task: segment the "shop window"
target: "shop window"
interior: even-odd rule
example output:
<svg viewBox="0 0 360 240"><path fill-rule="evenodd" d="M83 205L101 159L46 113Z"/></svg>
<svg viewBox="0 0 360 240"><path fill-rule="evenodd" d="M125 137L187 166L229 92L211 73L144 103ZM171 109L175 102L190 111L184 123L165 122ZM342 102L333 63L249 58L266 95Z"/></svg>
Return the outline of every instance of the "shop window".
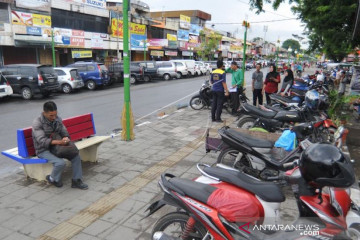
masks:
<svg viewBox="0 0 360 240"><path fill-rule="evenodd" d="M9 23L9 19L8 4L4 3L0 3L0 22L3 23Z"/></svg>

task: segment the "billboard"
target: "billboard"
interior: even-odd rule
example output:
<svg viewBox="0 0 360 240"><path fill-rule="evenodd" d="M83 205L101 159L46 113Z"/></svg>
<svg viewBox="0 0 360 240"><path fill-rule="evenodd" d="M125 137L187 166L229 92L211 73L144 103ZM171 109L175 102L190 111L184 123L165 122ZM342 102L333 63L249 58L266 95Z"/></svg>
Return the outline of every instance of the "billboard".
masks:
<svg viewBox="0 0 360 240"><path fill-rule="evenodd" d="M29 26L42 27L51 27L51 16L44 15L38 14L27 13L23 12L15 11L11 11L12 20L12 24L17 25Z"/></svg>
<svg viewBox="0 0 360 240"><path fill-rule="evenodd" d="M71 2L75 2L81 4L82 4L93 7L99 8L106 9L106 0L66 0L64 1Z"/></svg>
<svg viewBox="0 0 360 240"><path fill-rule="evenodd" d="M124 38L123 37L123 21L118 19L114 17L111 20L111 28L112 32L111 36L114 37ZM138 24L134 23L130 23L130 34L145 35L147 35L146 30L146 25Z"/></svg>
<svg viewBox="0 0 360 240"><path fill-rule="evenodd" d="M20 0L22 1L17 0L16 3L16 7L23 8L32 9L40 11L45 11L50 12L51 8L51 0Z"/></svg>
<svg viewBox="0 0 360 240"><path fill-rule="evenodd" d="M200 32L202 29L203 28L195 24L191 24L190 31L189 31L191 35L194 35L199 36L200 34Z"/></svg>
<svg viewBox="0 0 360 240"><path fill-rule="evenodd" d="M170 41L177 41L177 35L171 34L167 34L167 39Z"/></svg>
<svg viewBox="0 0 360 240"><path fill-rule="evenodd" d="M178 32L178 33L177 37L179 41L189 41L189 31L179 29Z"/></svg>
<svg viewBox="0 0 360 240"><path fill-rule="evenodd" d="M166 39L150 39L148 40L149 46L150 47L167 47L168 45L168 40Z"/></svg>
<svg viewBox="0 0 360 240"><path fill-rule="evenodd" d="M131 37L130 41L131 45L131 50L142 50L146 49L146 45L147 37L146 35L132 34L131 33Z"/></svg>
<svg viewBox="0 0 360 240"><path fill-rule="evenodd" d="M198 36L190 35L189 36L189 43L198 43L199 41Z"/></svg>
<svg viewBox="0 0 360 240"><path fill-rule="evenodd" d="M54 28L54 41L56 45L64 46L69 47L73 47L84 48L85 46L85 41L84 34L85 32L81 30L77 30L60 28Z"/></svg>
<svg viewBox="0 0 360 240"><path fill-rule="evenodd" d="M90 50L72 50L72 58L91 58L92 56L92 51Z"/></svg>
<svg viewBox="0 0 360 240"><path fill-rule="evenodd" d="M187 16L183 15L180 15L180 28L185 29L190 29L190 24L191 18Z"/></svg>

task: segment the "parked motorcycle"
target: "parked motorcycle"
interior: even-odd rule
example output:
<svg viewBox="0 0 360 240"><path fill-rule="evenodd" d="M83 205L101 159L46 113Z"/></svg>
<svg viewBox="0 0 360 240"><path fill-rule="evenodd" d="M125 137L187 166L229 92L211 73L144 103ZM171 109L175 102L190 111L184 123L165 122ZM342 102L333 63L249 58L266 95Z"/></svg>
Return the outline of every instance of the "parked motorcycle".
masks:
<svg viewBox="0 0 360 240"><path fill-rule="evenodd" d="M196 110L200 110L206 107L211 107L212 100L212 96L211 85L210 83L207 79L202 85L200 89L199 93L192 97L189 104L192 109ZM232 103L230 99L230 97L226 97L224 103L223 108L229 113L233 112L232 111ZM245 92L246 89L242 89L244 90L239 94L239 97L240 103L244 103L250 100L246 97Z"/></svg>
<svg viewBox="0 0 360 240"><path fill-rule="evenodd" d="M153 203L147 208L149 217L165 205L174 206L177 210L163 216L155 223L152 233L152 238L159 240L208 239L221 240L250 239L254 240L273 239L360 239L360 214L359 207L350 199L350 190L342 188L348 188L355 182L354 171L351 165L340 152L336 152L331 145L319 146L310 146L301 160L299 167L287 172L283 175L273 178L273 180L282 181L291 186L298 206L299 218L291 224L282 224L279 215L281 203L285 201L285 197L279 185L273 182L261 182L243 173L218 167L212 167L202 164L198 164L198 169L203 175L193 180L178 178L171 174L162 174L159 184L164 194L162 199ZM316 147L331 153L322 155L325 159L312 167L312 171L306 171L315 160L308 157ZM335 166L337 172L329 173L321 172L317 176L312 175L323 167L330 169ZM335 156L331 157L332 152Z"/></svg>

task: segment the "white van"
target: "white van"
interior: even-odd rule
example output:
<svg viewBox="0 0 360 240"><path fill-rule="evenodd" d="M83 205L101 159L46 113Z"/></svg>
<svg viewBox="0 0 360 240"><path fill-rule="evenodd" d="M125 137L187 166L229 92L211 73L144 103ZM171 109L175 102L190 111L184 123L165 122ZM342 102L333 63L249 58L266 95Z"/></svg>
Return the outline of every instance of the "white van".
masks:
<svg viewBox="0 0 360 240"><path fill-rule="evenodd" d="M186 65L188 69L189 75L194 76L196 75L195 66L195 60L191 60L187 59L188 60L183 60L181 61L185 61Z"/></svg>
<svg viewBox="0 0 360 240"><path fill-rule="evenodd" d="M177 78L179 79L183 77L187 77L189 74L189 72L185 61L183 60L171 60L169 61L175 63L176 68Z"/></svg>

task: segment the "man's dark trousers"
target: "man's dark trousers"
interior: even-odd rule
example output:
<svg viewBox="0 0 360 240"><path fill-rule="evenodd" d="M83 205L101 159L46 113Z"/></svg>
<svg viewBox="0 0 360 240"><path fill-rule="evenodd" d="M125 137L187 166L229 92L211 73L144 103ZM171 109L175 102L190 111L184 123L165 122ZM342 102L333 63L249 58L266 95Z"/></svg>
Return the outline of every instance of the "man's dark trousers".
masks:
<svg viewBox="0 0 360 240"><path fill-rule="evenodd" d="M260 106L261 105L263 104L263 98L262 89L254 89L253 92L253 105L256 106L257 98Z"/></svg>
<svg viewBox="0 0 360 240"><path fill-rule="evenodd" d="M214 91L213 93L212 110L211 108L212 119L213 121L217 120L221 120L221 116L223 105L224 100L225 96L224 92L216 91Z"/></svg>

